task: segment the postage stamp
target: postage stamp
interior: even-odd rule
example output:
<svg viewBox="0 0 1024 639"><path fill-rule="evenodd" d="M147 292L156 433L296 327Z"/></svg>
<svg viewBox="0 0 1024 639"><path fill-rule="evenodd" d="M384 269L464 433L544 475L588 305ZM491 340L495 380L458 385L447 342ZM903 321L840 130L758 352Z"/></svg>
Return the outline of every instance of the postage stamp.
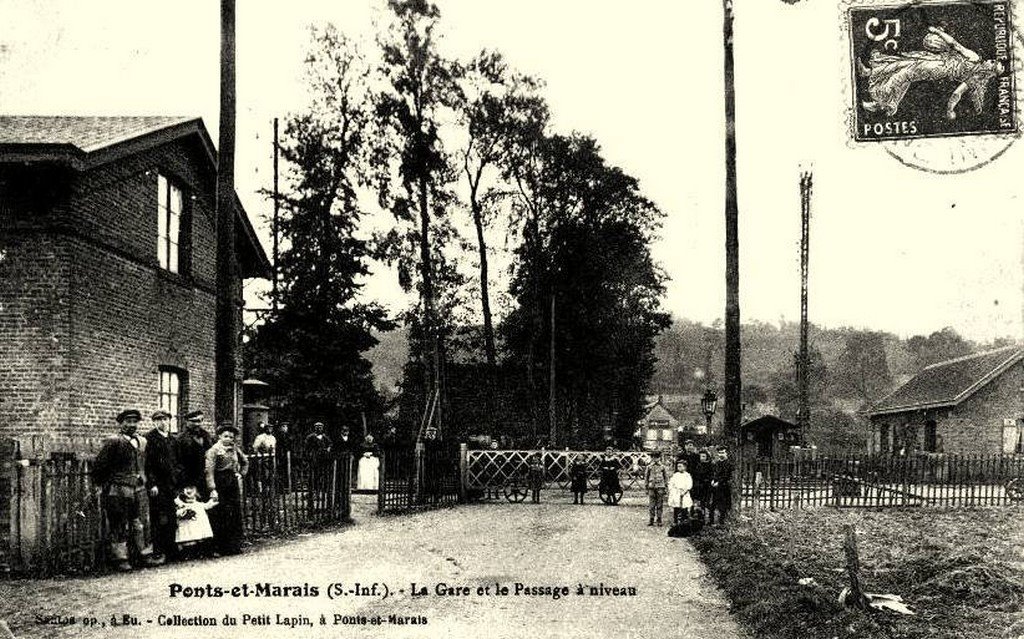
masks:
<svg viewBox="0 0 1024 639"><path fill-rule="evenodd" d="M1018 120L1014 73L1014 51L1010 1L918 2L897 6L850 7L848 17L853 83L854 138L857 142L1018 133Z"/></svg>

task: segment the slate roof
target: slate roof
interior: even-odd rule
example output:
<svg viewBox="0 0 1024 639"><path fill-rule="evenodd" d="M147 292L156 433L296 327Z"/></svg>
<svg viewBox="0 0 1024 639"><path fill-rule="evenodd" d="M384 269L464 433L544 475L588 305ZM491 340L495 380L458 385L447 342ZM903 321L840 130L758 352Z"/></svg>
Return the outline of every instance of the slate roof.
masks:
<svg viewBox="0 0 1024 639"><path fill-rule="evenodd" d="M216 171L216 151L201 118L178 116L68 116L0 115L0 162L48 163L53 162L66 164L77 170L85 170L128 155L141 152L184 136L195 136L203 150L211 170ZM236 193L235 203L240 235L237 239L244 277L272 277L272 266Z"/></svg>
<svg viewBox="0 0 1024 639"><path fill-rule="evenodd" d="M0 117L0 145L16 145L52 144L72 146L86 153L96 151L135 138L195 120L195 118L175 116L28 116L4 115Z"/></svg>
<svg viewBox="0 0 1024 639"><path fill-rule="evenodd" d="M744 432L749 431L759 432L767 430L791 430L799 427L795 424L773 415L765 415L742 424L741 428Z"/></svg>
<svg viewBox="0 0 1024 639"><path fill-rule="evenodd" d="M869 416L897 413L932 408L955 406L967 399L987 384L1024 358L1024 349L1018 346L1010 346L933 364L925 368L894 392L880 400L867 412Z"/></svg>

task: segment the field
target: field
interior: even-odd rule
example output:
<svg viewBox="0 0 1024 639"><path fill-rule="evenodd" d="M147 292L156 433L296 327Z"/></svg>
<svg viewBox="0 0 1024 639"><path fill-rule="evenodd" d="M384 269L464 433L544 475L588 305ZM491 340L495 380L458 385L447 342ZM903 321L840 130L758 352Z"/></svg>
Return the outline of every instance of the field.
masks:
<svg viewBox="0 0 1024 639"><path fill-rule="evenodd" d="M729 598L733 614L753 636L767 638L908 638L961 637L1001 639L1024 637L1024 512L1013 508L952 510L896 509L881 511L859 511L822 508L804 511L792 511L742 516L730 529L708 531L693 540L714 579ZM898 594L915 614L911 616L873 610L866 613L842 608L837 599L841 589L848 585L843 548L844 525L853 524L857 532L862 586L866 592ZM800 586L799 580L810 577L814 583Z"/></svg>

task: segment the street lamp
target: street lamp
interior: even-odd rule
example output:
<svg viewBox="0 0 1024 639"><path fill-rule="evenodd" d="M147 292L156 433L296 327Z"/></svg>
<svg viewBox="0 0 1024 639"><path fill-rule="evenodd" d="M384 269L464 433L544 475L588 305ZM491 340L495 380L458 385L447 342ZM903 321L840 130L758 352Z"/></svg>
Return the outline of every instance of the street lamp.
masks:
<svg viewBox="0 0 1024 639"><path fill-rule="evenodd" d="M701 400L701 409L707 423L708 434L711 434L711 429L712 419L717 407L717 403L718 399L716 394L712 389L707 389Z"/></svg>

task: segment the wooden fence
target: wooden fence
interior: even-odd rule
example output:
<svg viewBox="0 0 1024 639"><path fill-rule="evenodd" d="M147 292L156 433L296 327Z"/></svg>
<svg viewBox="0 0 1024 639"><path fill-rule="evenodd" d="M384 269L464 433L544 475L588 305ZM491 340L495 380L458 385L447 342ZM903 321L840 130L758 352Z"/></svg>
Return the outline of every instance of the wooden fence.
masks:
<svg viewBox="0 0 1024 639"><path fill-rule="evenodd" d="M742 484L741 507L774 510L823 506L875 508L898 507L962 507L1024 505L1024 457L1002 455L976 456L945 454L931 454L905 457L873 455L807 460L741 460L738 470Z"/></svg>
<svg viewBox="0 0 1024 639"><path fill-rule="evenodd" d="M106 531L98 490L91 480L92 460L69 454L54 454L46 459L5 460L0 477L0 538L0 572L7 574L81 574L101 570L106 564ZM310 460L288 454L280 462L272 456L250 457L250 472L244 477L242 503L244 529L249 537L290 533L348 521L350 514L351 460L349 455L326 459Z"/></svg>
<svg viewBox="0 0 1024 639"><path fill-rule="evenodd" d="M513 482L524 482L531 458L539 454L545 470L544 488L556 488L568 491L571 483L570 468L574 462L580 461L586 465L588 484L591 490L596 490L600 481L600 464L605 452L542 450L475 450L467 452L465 476L466 488L472 490L482 490L488 494ZM650 462L650 453L641 451L610 452L618 464L620 484L623 490L643 490L645 471Z"/></svg>
<svg viewBox="0 0 1024 639"><path fill-rule="evenodd" d="M378 495L378 513L390 514L455 505L463 498L460 477L460 449L446 442L438 443L430 442L411 446L397 446L384 448L380 452L380 469Z"/></svg>

